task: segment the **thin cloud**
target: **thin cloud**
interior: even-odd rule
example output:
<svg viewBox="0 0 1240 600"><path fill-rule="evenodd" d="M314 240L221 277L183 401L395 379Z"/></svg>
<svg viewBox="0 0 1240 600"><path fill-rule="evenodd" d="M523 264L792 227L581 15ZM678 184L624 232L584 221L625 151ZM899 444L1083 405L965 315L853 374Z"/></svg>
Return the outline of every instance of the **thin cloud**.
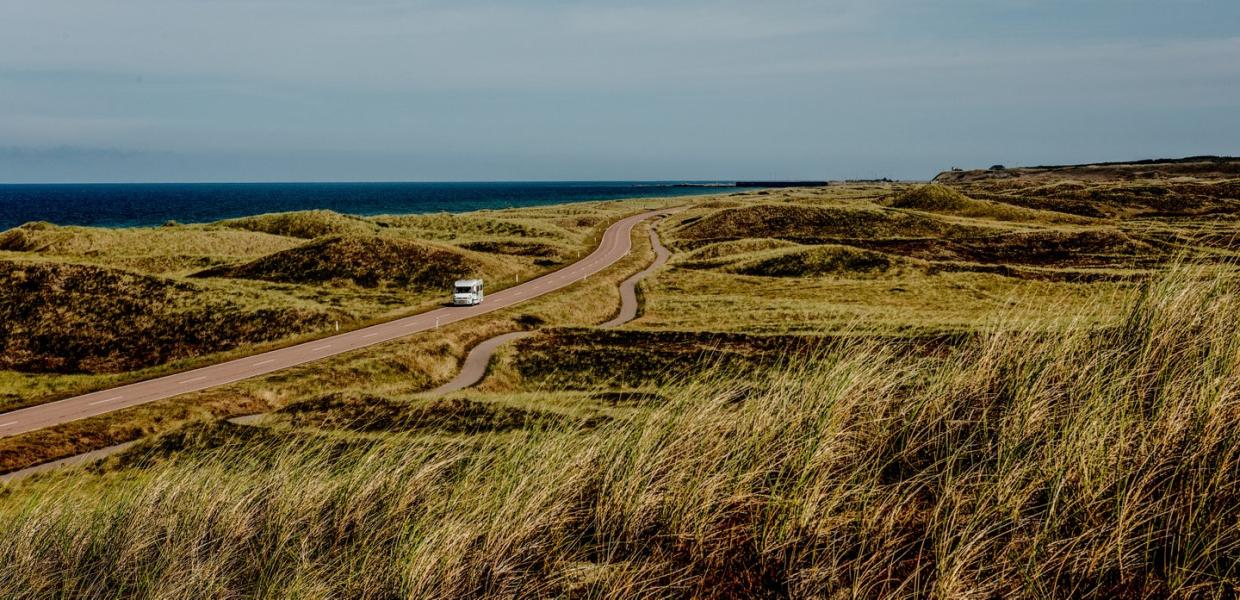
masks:
<svg viewBox="0 0 1240 600"><path fill-rule="evenodd" d="M1201 152L1240 152L1240 38L1224 26L1240 15L1235 2L1212 0L1169 4L1152 0L1099 0L1090 2L853 0L562 2L250 0L46 0L10 4L0 22L0 142L28 148L97 147L177 155L179 161L144 160L121 178L232 178L243 167L254 176L402 179L417 171L421 177L504 178L644 177L845 176L867 164L880 164L894 177L928 176L927 169L1008 152L1015 140L1032 161L1068 160L1058 154L1088 142L1091 155L1131 156L1199 145ZM76 171L51 167L11 172L7 177L74 179ZM989 162L1018 162L1006 154Z"/></svg>

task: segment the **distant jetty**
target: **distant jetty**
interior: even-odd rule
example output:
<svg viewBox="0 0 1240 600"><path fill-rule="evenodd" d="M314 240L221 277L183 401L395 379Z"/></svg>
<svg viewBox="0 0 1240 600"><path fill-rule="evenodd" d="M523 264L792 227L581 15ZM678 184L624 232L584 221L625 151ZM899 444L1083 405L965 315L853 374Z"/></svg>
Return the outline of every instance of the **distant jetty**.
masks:
<svg viewBox="0 0 1240 600"><path fill-rule="evenodd" d="M735 187L756 188L754 187L769 188L802 187L826 187L830 183L826 181L736 181Z"/></svg>

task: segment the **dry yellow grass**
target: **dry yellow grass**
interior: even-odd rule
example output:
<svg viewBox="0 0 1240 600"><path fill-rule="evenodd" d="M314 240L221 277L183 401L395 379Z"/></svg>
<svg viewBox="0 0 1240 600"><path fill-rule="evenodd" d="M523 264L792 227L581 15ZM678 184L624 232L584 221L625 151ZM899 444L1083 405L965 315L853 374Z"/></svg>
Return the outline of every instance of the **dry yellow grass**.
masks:
<svg viewBox="0 0 1240 600"><path fill-rule="evenodd" d="M0 410L10 409L324 335L340 324L345 329L423 311L444 302L447 282L462 276L483 276L493 291L558 267L587 254L606 225L619 217L676 200L644 200L629 202L599 202L510 211L486 211L457 215L382 216L364 219L323 211L266 215L212 224L123 229L83 228L34 224L0 233L0 273L36 271L55 274L13 286L6 278L0 305L6 341L24 339L31 343L17 347L0 343ZM270 323L261 330L246 326Z"/></svg>
<svg viewBox="0 0 1240 600"><path fill-rule="evenodd" d="M695 376L664 388L662 404L608 421L444 435L414 429L354 431L314 419L311 405L297 427L269 429L220 425L187 429L113 460L116 471L99 476L30 481L0 501L0 591L12 597L549 597L1047 597L1051 598L1226 597L1240 578L1240 424L1233 406L1240 365L1239 299L1231 282L1184 267L1145 286L1110 328L997 326L946 356L916 357L877 343L824 346L762 373L719 371L704 363ZM465 403L488 418L512 412Z"/></svg>
<svg viewBox="0 0 1240 600"><path fill-rule="evenodd" d="M0 594L78 597L917 597L1227 597L1240 582L1240 414L1234 410L1240 363L1234 221L1184 215L1097 219L1045 217L1041 200L998 211L999 191L980 202L887 206L906 185L870 185L808 190L756 191L698 200L663 229L679 257L642 286L643 316L618 331L588 329L615 309L615 283L650 258L643 231L633 233L641 251L593 282L469 323L242 383L45 433L63 451L79 436L98 444L166 432L92 470L36 478L0 493ZM542 208L475 217L392 217L402 236L455 244L544 242L560 255L601 219L599 208ZM538 325L558 327L506 350L481 388L437 400L418 393L451 375L465 348L490 335ZM212 422L219 417L276 409L280 414L258 428ZM36 456L38 439L0 440L0 456ZM874 270L873 257L889 257L895 268Z"/></svg>
<svg viewBox="0 0 1240 600"><path fill-rule="evenodd" d="M633 231L633 253L601 273L560 292L474 319L381 345L212 390L182 396L21 435L0 438L0 473L129 441L191 423L265 412L332 391L380 394L406 394L431 388L453 377L468 348L492 336L544 324L550 326L586 326L607 320L620 306L615 285L654 258L644 225ZM25 385L64 385L54 389L62 394L116 382L115 378L97 377L88 379L28 378Z"/></svg>

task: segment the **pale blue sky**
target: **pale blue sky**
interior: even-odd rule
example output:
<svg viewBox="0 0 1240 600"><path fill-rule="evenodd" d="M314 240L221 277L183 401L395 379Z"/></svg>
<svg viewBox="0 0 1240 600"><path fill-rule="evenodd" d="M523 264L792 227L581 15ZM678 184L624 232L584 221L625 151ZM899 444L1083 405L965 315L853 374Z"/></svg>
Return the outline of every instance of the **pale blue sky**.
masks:
<svg viewBox="0 0 1240 600"><path fill-rule="evenodd" d="M0 0L0 181L513 180L808 178L874 177L927 178L946 167L1079 162L1199 154L1240 154L1240 3L1235 0L921 0L532 2L274 0Z"/></svg>

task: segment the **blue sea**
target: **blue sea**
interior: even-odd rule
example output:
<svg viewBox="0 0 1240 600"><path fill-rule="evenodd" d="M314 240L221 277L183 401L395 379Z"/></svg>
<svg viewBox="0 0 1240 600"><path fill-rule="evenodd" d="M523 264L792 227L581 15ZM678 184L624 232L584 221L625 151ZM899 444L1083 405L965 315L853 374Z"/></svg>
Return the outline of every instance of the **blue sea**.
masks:
<svg viewBox="0 0 1240 600"><path fill-rule="evenodd" d="M0 184L0 231L31 221L46 221L62 225L82 225L112 227L153 226L168 222L199 223L263 213L315 209L325 209L356 215L457 212L627 198L643 198L727 192L732 183L692 181L618 182L505 182L459 183L446 182L376 183L225 183L153 184Z"/></svg>

